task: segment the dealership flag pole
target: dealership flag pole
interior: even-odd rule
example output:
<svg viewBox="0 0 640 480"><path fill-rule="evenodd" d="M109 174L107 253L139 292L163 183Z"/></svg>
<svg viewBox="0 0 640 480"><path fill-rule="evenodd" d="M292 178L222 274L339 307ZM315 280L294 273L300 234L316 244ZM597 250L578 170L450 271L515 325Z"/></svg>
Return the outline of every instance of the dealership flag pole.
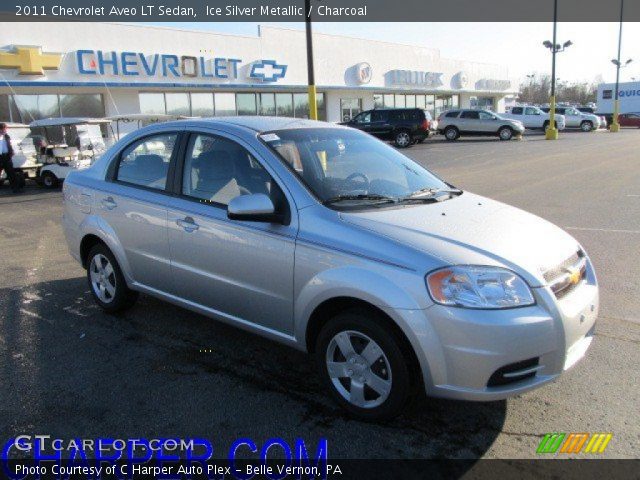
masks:
<svg viewBox="0 0 640 480"><path fill-rule="evenodd" d="M549 125L546 131L546 140L553 140L558 139L558 129L556 128L555 115L556 100L555 96L556 76L556 62L557 40L556 36L557 30L557 0L554 0L554 9L553 32L553 44L551 49L552 53L552 71L551 86L550 109L550 114Z"/></svg>
<svg viewBox="0 0 640 480"><path fill-rule="evenodd" d="M305 0L305 10L306 18L305 22L306 30L307 70L308 68L308 87L309 113L312 120L318 120L317 108L316 91L314 72L313 51L312 36L311 13L310 0Z"/></svg>
<svg viewBox="0 0 640 480"><path fill-rule="evenodd" d="M616 66L616 76L615 93L614 108L613 119L612 123L610 127L610 132L619 132L620 126L618 122L619 106L619 82L621 63L621 42L622 36L623 16L623 12L624 0L621 0L620 17L619 33L618 52Z"/></svg>

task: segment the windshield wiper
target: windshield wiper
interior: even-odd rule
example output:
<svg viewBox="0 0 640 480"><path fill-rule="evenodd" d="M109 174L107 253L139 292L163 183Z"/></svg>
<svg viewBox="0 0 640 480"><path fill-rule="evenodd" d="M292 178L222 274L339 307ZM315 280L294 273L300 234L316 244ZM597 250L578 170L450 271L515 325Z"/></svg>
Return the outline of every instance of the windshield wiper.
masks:
<svg viewBox="0 0 640 480"><path fill-rule="evenodd" d="M458 195L462 194L462 190L456 189L445 189L427 188L423 188L425 189L418 190L404 197L399 198L398 202L414 201L418 201L433 202L441 201L445 196L440 194L448 194L450 197L454 195Z"/></svg>
<svg viewBox="0 0 640 480"><path fill-rule="evenodd" d="M377 203L395 203L396 199L388 196L376 194L346 194L344 195L339 195L328 199L323 202L325 205L339 202L344 201L374 201Z"/></svg>

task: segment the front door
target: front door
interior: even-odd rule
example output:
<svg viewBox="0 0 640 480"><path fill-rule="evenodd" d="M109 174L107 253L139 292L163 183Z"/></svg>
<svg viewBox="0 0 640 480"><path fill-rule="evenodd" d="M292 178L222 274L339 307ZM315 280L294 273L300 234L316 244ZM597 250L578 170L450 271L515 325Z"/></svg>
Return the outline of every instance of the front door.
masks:
<svg viewBox="0 0 640 480"><path fill-rule="evenodd" d="M289 214L290 225L232 220L227 218L226 206L236 196L260 192L271 197L278 211L288 211L292 206L280 187L254 155L238 143L225 137L202 133L191 133L177 177L182 179L168 212L168 228L174 286L178 296L232 320L251 323L286 334L293 334L293 274L297 217Z"/></svg>
<svg viewBox="0 0 640 480"><path fill-rule="evenodd" d="M340 100L341 112L341 116L342 122L347 122L354 118L358 114L362 111L362 99L358 98L348 98Z"/></svg>
<svg viewBox="0 0 640 480"><path fill-rule="evenodd" d="M170 265L169 246L167 232L167 201L169 196L166 190L170 164L175 154L178 132L170 132L151 135L135 141L124 149L119 158L112 176L113 181L106 184L105 189L97 192L96 203L106 224L105 229L112 229L124 249L125 259L136 283L164 292L170 292L172 287Z"/></svg>

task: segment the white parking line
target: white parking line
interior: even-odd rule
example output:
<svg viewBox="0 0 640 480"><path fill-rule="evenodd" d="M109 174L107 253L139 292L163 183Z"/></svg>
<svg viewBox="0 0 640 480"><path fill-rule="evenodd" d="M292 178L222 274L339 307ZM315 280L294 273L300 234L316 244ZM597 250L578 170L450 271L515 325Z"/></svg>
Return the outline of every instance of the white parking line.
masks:
<svg viewBox="0 0 640 480"><path fill-rule="evenodd" d="M640 197L640 194L628 194L625 196L630 197Z"/></svg>
<svg viewBox="0 0 640 480"><path fill-rule="evenodd" d="M589 231L611 232L612 233L623 233L640 234L640 230L627 230L615 229L593 228L589 228L577 227L565 226L567 227L563 227L568 230Z"/></svg>

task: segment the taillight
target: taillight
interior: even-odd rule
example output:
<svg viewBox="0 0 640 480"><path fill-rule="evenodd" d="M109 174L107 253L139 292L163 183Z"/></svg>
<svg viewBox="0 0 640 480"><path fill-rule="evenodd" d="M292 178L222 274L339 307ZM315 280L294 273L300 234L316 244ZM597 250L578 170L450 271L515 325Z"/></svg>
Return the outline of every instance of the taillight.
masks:
<svg viewBox="0 0 640 480"><path fill-rule="evenodd" d="M422 123L422 129L425 130L429 130L430 126L430 123L428 119L424 119Z"/></svg>

